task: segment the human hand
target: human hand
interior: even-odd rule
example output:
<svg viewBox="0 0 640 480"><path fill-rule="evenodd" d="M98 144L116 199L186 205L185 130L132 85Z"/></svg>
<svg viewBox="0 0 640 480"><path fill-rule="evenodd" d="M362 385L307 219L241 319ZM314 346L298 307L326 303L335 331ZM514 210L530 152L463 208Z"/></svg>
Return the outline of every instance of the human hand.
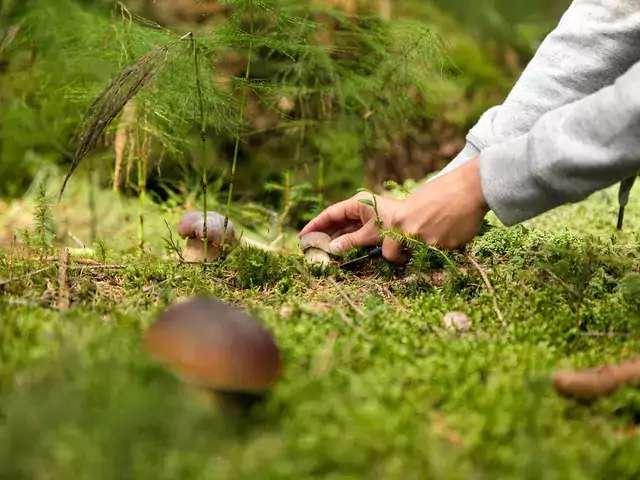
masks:
<svg viewBox="0 0 640 480"><path fill-rule="evenodd" d="M438 178L417 188L395 211L393 218L387 228L397 229L407 235L416 237L427 244L447 249L454 249L469 243L479 232L484 218L489 210L482 192L479 169L479 161L477 156L465 164ZM383 256L390 261L396 261L402 257L403 244L386 235L383 244Z"/></svg>
<svg viewBox="0 0 640 480"><path fill-rule="evenodd" d="M333 239L330 246L332 254L346 251L356 247L377 245L380 239L380 230L376 222L376 213L371 206L358 202L362 199L372 200L371 194L361 192L348 199L328 207L304 227L299 234L299 237L312 232L324 232ZM382 228L388 228L394 216L396 209L402 205L401 201L376 195L376 199L378 214L382 222Z"/></svg>

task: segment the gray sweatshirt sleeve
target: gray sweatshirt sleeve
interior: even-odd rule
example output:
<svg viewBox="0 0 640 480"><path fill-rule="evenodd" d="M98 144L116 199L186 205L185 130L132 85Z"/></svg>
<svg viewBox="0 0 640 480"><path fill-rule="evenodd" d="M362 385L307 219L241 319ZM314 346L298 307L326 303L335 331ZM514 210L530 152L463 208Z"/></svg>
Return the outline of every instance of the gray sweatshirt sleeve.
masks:
<svg viewBox="0 0 640 480"><path fill-rule="evenodd" d="M583 98L542 115L529 132L516 138L487 147L481 153L479 158L482 189L489 207L506 226L522 222L563 204L581 201L596 191L606 188L640 172L640 61L610 85Z"/></svg>
<svg viewBox="0 0 640 480"><path fill-rule="evenodd" d="M445 174L476 156L485 148L526 133L544 113L572 102L611 84L637 61L640 42L640 2L636 0L574 0L560 20L557 27L544 40L503 104L489 109L467 135L467 143L464 149L439 175Z"/></svg>

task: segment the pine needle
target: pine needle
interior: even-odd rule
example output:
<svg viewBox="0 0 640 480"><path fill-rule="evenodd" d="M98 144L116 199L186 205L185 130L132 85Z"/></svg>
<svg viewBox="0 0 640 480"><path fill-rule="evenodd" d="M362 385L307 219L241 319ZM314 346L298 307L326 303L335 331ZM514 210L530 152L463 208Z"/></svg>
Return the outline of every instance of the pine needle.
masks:
<svg viewBox="0 0 640 480"><path fill-rule="evenodd" d="M8 28L5 33L0 40L0 54L2 54L10 45L14 40L22 27L24 20L19 22L19 23Z"/></svg>
<svg viewBox="0 0 640 480"><path fill-rule="evenodd" d="M136 64L125 69L97 96L87 111L80 125L80 132L78 136L79 143L70 169L65 178L59 196L60 201L69 180L81 161L96 145L98 141L112 121L122 110L127 103L145 86L151 82L162 64L164 55L173 45L191 35L189 32L178 40L152 50L142 57Z"/></svg>

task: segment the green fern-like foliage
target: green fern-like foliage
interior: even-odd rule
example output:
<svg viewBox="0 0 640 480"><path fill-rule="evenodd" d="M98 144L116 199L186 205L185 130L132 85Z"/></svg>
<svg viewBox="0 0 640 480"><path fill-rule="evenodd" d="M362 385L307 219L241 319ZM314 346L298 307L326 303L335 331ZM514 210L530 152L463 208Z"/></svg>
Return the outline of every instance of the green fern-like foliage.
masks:
<svg viewBox="0 0 640 480"><path fill-rule="evenodd" d="M39 184L36 192L34 214L35 223L33 226L34 238L39 249L42 258L53 251L53 244L56 235L53 214L51 208L51 200L44 184Z"/></svg>
<svg viewBox="0 0 640 480"><path fill-rule="evenodd" d="M378 143L423 114L434 93L430 87L449 63L442 41L422 23L412 21L384 21L374 15L350 18L338 12L322 12L300 2L265 0L228 0L229 17L193 32L171 31L137 15L119 2L99 2L87 6L72 0L31 0L25 13L21 33L13 44L8 76L12 96L2 122L3 150L24 151L34 149L50 152L68 164L75 158L89 106L107 92L107 87L123 70L140 68L140 60L158 48L151 80L135 93L137 134L151 137L150 173L162 161L163 185L176 189L184 170L179 164L205 164L212 181L228 175L235 141L239 142L238 193L288 169L296 174L296 182L323 179L320 193L334 193L361 186L364 161ZM121 117L105 123L105 143L97 143L87 154L108 153ZM272 159L263 170L244 168L246 160L263 157ZM197 147L202 123L206 128L209 147L203 155ZM234 58L239 67L227 74L229 58Z"/></svg>

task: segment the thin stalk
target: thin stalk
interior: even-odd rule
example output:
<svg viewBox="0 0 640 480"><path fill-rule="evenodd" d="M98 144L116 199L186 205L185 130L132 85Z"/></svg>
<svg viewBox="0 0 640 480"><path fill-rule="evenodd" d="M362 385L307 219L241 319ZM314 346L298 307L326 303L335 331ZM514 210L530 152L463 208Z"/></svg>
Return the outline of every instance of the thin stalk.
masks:
<svg viewBox="0 0 640 480"><path fill-rule="evenodd" d="M88 200L90 216L90 238L92 239L98 236L97 229L97 213L95 197L94 164L93 159L90 159L88 171L87 173L88 177L89 190L88 195Z"/></svg>
<svg viewBox="0 0 640 480"><path fill-rule="evenodd" d="M201 139L201 152L202 174L203 213L203 231L204 253L204 258L203 263L206 263L208 246L207 235L207 211L208 207L207 202L207 178L206 155L206 124L203 98L199 72L199 65L197 49L194 35L191 33L191 38L194 55L194 62L196 74L196 88L199 102L201 129L200 133ZM224 233L226 234L226 229Z"/></svg>
<svg viewBox="0 0 640 480"><path fill-rule="evenodd" d="M324 157L321 153L319 157L318 168L318 178L317 182L318 194L319 210L324 210Z"/></svg>
<svg viewBox="0 0 640 480"><path fill-rule="evenodd" d="M291 178L290 171L288 170L284 173L283 200L284 206L278 221L278 236L283 236L283 246L284 244L285 238L283 234L284 232L284 224L289 213L291 206Z"/></svg>
<svg viewBox="0 0 640 480"><path fill-rule="evenodd" d="M233 191L235 173L239 149L240 137L240 133L239 131L243 120L247 94L247 86L245 85L242 94L237 128L235 146L229 185L229 189L224 220L222 240L222 246L224 246L229 218L229 214ZM254 27L253 16L252 10L249 11L250 19L250 33L248 54L247 61L247 66L245 72L245 82L249 81L252 56Z"/></svg>
<svg viewBox="0 0 640 480"><path fill-rule="evenodd" d="M138 227L138 233L139 247L142 253L144 250L144 210L146 191L146 179L148 159L148 136L145 131L145 136L143 142L143 144L137 157L138 183L139 204ZM145 125L146 123L146 115L145 117Z"/></svg>
<svg viewBox="0 0 640 480"><path fill-rule="evenodd" d="M143 168L141 155L138 155L137 161L138 179L139 210L138 219L137 231L138 237L138 245L141 250L143 249L144 237L144 217L143 213L144 203L144 188L142 176L142 172Z"/></svg>

